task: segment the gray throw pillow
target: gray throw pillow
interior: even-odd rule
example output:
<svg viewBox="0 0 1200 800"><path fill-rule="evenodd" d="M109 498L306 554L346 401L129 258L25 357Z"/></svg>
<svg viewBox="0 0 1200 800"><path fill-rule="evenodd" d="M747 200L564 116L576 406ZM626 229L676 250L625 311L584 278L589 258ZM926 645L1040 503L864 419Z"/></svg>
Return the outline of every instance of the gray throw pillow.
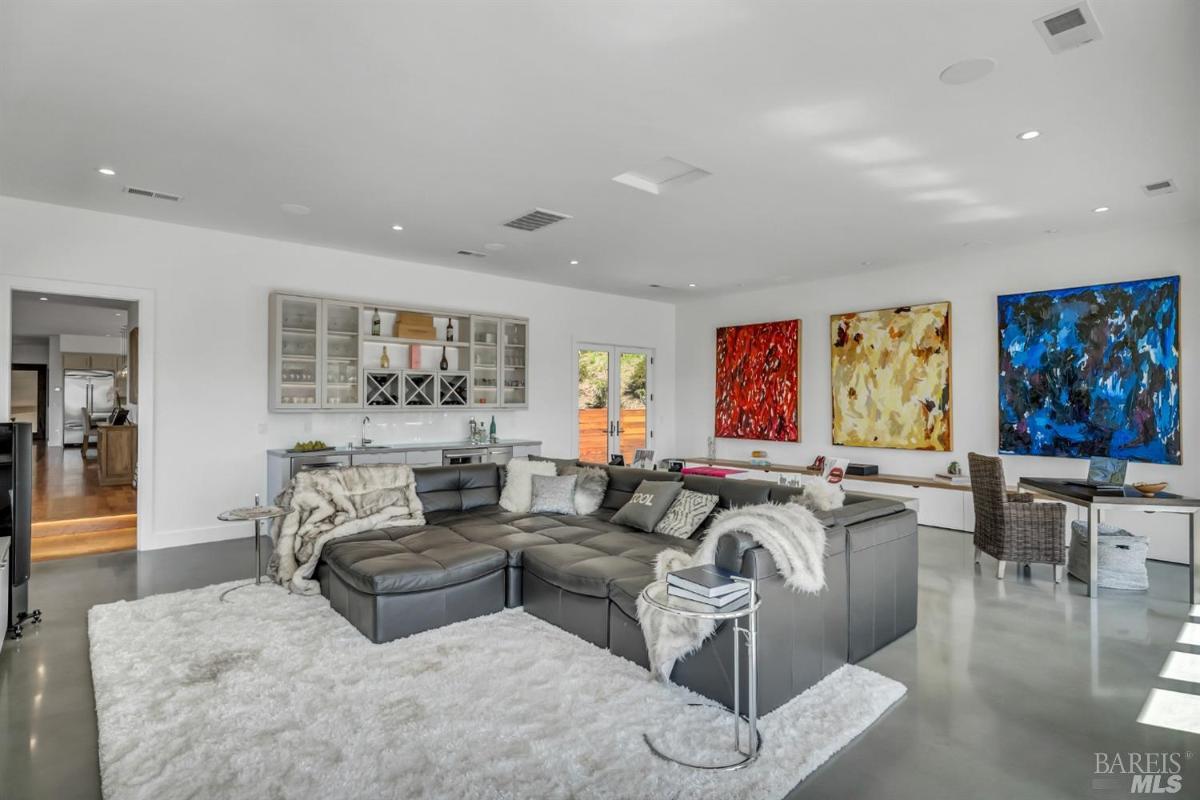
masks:
<svg viewBox="0 0 1200 800"><path fill-rule="evenodd" d="M680 538L689 538L699 527L713 510L719 499L717 495L702 493L684 489L669 508L667 512L655 526L654 532Z"/></svg>
<svg viewBox="0 0 1200 800"><path fill-rule="evenodd" d="M598 467L569 466L562 468L561 474L576 476L575 495L575 513L581 515L590 515L598 510L603 501L609 481L609 475L605 469Z"/></svg>
<svg viewBox="0 0 1200 800"><path fill-rule="evenodd" d="M531 513L575 514L575 504L574 500L576 479L576 475L568 475L551 477L547 476L533 475L532 483Z"/></svg>
<svg viewBox="0 0 1200 800"><path fill-rule="evenodd" d="M683 489L681 482L667 481L653 481L643 480L628 502L617 511L610 520L614 523L627 525L651 533Z"/></svg>

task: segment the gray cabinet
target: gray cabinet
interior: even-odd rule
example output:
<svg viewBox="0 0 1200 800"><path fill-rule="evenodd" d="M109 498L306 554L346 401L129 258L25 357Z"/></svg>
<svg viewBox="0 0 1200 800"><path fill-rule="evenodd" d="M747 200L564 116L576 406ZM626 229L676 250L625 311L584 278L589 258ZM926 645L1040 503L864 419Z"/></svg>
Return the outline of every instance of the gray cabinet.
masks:
<svg viewBox="0 0 1200 800"><path fill-rule="evenodd" d="M274 292L269 297L269 408L274 411L461 408L528 408L528 320L516 317L478 315L456 311L410 310L370 302L311 297ZM85 369L93 362L80 362Z"/></svg>

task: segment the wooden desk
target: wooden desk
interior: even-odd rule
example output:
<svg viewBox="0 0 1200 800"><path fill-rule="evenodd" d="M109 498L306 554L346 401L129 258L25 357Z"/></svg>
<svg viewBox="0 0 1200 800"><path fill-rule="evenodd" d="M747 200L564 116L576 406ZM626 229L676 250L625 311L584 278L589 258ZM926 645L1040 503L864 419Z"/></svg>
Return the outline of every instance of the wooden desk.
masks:
<svg viewBox="0 0 1200 800"><path fill-rule="evenodd" d="M1088 596L1097 597L1098 559L1098 534L1101 512L1115 510L1132 510L1187 514L1189 523L1189 602L1195 604L1200 593L1200 573L1197 569L1197 552L1200 548L1195 518L1200 509L1200 499L1163 492L1147 497L1128 486L1119 491L1103 491L1092 487L1077 485L1065 479L1041 478L1020 478L1017 489L1047 498L1080 506L1087 510L1088 522L1089 566Z"/></svg>
<svg viewBox="0 0 1200 800"><path fill-rule="evenodd" d="M137 464L137 425L96 425L98 445L99 482L102 485L124 485L133 483Z"/></svg>

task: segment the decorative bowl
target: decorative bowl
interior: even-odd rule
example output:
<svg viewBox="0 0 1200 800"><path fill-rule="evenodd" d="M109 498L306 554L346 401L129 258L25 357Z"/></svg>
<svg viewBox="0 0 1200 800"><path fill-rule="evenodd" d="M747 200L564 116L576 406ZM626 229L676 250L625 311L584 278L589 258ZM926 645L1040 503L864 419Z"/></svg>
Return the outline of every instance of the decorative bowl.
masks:
<svg viewBox="0 0 1200 800"><path fill-rule="evenodd" d="M1165 482L1139 482L1132 484L1133 488L1145 496L1152 496L1164 490L1169 484Z"/></svg>

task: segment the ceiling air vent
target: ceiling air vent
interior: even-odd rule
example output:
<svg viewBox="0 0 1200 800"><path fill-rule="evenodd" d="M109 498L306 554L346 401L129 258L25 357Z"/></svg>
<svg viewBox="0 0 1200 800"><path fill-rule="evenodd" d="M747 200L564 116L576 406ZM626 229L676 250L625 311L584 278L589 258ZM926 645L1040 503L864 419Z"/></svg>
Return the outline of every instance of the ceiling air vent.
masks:
<svg viewBox="0 0 1200 800"><path fill-rule="evenodd" d="M481 252L464 249L457 250L458 255L468 256L478 258L486 258L488 254Z"/></svg>
<svg viewBox="0 0 1200 800"><path fill-rule="evenodd" d="M123 190L125 193L137 196L174 202L179 202L182 198L178 195L136 187L129 186L125 186Z"/></svg>
<svg viewBox="0 0 1200 800"><path fill-rule="evenodd" d="M535 208L534 210L515 219L503 223L504 226L525 231L534 231L555 223L573 218L569 215L540 208Z"/></svg>
<svg viewBox="0 0 1200 800"><path fill-rule="evenodd" d="M1154 196L1176 192L1178 187L1170 180L1164 180L1148 184L1143 187L1145 192L1149 196Z"/></svg>
<svg viewBox="0 0 1200 800"><path fill-rule="evenodd" d="M1058 54L1100 39L1104 36L1092 11L1085 1L1036 20L1034 24L1053 54Z"/></svg>

